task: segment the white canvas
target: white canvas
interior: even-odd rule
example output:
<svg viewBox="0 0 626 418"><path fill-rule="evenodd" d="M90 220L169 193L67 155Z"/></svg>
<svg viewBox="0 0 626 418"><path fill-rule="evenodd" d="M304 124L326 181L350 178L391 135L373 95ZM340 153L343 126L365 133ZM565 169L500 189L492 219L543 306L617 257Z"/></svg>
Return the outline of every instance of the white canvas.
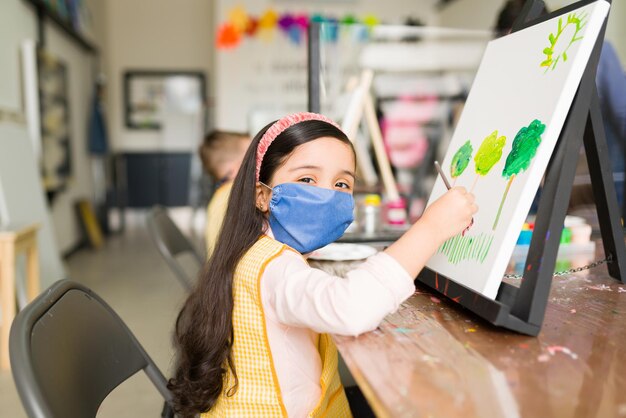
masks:
<svg viewBox="0 0 626 418"><path fill-rule="evenodd" d="M442 165L444 172L455 185L473 189L480 210L474 217L474 223L464 234L447 241L429 261L427 267L490 298L495 298L508 262L561 131L596 40L609 9L609 4L601 0L560 16L490 42L486 50L463 112ZM439 177L431 194L429 204L447 190ZM468 142L471 146L471 158L454 158L457 151ZM507 161L517 134L520 133L514 152ZM481 145L487 137L491 138L480 152ZM453 159L456 170L451 170Z"/></svg>

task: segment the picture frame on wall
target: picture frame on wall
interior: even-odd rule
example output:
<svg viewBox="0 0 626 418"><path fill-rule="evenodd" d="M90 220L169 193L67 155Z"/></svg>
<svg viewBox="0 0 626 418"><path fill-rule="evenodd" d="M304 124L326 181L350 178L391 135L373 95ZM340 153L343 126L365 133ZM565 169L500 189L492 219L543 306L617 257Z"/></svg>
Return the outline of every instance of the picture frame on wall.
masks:
<svg viewBox="0 0 626 418"><path fill-rule="evenodd" d="M178 112L184 112L195 113L200 108L205 106L206 100L206 78L204 73L200 71L169 71L147 70L129 70L124 73L124 104L125 124L127 128L138 130L161 130L163 123L163 118L166 111L174 109Z"/></svg>
<svg viewBox="0 0 626 418"><path fill-rule="evenodd" d="M70 111L68 89L68 75L67 64L44 49L38 49L37 60L41 122L41 166L43 185L48 194L64 190L70 180L72 173Z"/></svg>

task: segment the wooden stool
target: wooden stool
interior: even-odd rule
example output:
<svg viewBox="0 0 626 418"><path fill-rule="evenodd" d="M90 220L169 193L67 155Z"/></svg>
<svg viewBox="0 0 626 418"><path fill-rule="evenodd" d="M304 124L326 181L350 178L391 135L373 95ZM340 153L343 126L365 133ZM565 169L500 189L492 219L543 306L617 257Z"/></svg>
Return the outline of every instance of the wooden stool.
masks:
<svg viewBox="0 0 626 418"><path fill-rule="evenodd" d="M15 272L16 258L20 253L24 252L27 260L26 291L29 302L33 300L39 293L39 265L37 243L37 232L39 224L29 225L9 225L5 227L0 227L0 305L2 310L0 340L0 370L10 370L9 349L9 335L11 325L16 313L16 276Z"/></svg>

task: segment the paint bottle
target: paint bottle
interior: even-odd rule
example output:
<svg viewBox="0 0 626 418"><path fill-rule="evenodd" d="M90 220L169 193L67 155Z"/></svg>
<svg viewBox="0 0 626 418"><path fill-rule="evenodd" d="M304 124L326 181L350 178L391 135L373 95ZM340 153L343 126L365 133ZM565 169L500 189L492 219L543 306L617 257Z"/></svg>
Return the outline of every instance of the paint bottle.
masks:
<svg viewBox="0 0 626 418"><path fill-rule="evenodd" d="M555 264L555 272L569 270L572 266L572 262L568 259L557 259L556 263Z"/></svg>
<svg viewBox="0 0 626 418"><path fill-rule="evenodd" d="M400 198L399 200L393 201L388 202L386 206L386 220L389 225L404 225L406 222L406 205L404 199Z"/></svg>
<svg viewBox="0 0 626 418"><path fill-rule="evenodd" d="M571 230L569 227L564 227L562 231L560 242L560 244L570 244L572 239L572 235Z"/></svg>
<svg viewBox="0 0 626 418"><path fill-rule="evenodd" d="M580 244L585 244L590 242L592 230L591 226L586 223L585 219L581 217L571 216L567 216L564 223L565 227L570 229L570 239L571 243Z"/></svg>
<svg viewBox="0 0 626 418"><path fill-rule="evenodd" d="M379 195L375 194L369 194L365 196L360 212L360 223L362 227L362 231L366 234L371 235L375 233L379 230L381 221L381 199Z"/></svg>
<svg viewBox="0 0 626 418"><path fill-rule="evenodd" d="M531 240L532 236L532 231L530 230L522 230L518 238L516 245L530 245Z"/></svg>
<svg viewBox="0 0 626 418"><path fill-rule="evenodd" d="M571 243L580 244L584 244L589 243L591 239L592 229L591 225L585 224L578 224L580 225L575 225L570 228L571 232Z"/></svg>

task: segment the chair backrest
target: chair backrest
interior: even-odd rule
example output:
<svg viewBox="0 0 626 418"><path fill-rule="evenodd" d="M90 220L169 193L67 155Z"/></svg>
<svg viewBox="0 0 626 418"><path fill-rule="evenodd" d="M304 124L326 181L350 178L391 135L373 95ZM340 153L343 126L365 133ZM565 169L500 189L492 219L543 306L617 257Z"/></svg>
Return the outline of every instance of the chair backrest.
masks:
<svg viewBox="0 0 626 418"><path fill-rule="evenodd" d="M159 251L182 285L189 291L193 289L194 280L183 268L176 257L185 253L191 254L198 263L199 268L204 261L204 258L184 235L168 215L166 210L160 206L154 206L148 214L147 219L148 230Z"/></svg>
<svg viewBox="0 0 626 418"><path fill-rule="evenodd" d="M166 379L118 315L98 296L86 287L68 280L55 282L16 316L11 329L10 340L10 358L13 377L25 410L31 418L74 417L95 417L100 404L114 388L140 370L144 371L169 405L172 397L166 385Z"/></svg>

